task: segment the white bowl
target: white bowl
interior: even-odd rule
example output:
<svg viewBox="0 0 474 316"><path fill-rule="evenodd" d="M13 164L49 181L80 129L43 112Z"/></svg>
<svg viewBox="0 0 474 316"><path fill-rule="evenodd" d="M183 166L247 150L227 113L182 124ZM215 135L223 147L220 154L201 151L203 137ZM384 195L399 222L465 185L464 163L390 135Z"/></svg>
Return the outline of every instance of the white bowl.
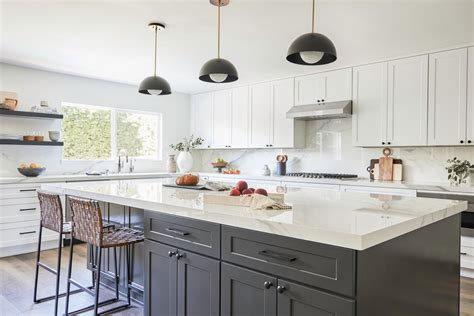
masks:
<svg viewBox="0 0 474 316"><path fill-rule="evenodd" d="M59 141L60 137L60 132L58 131L49 131L49 137L51 141L55 142Z"/></svg>

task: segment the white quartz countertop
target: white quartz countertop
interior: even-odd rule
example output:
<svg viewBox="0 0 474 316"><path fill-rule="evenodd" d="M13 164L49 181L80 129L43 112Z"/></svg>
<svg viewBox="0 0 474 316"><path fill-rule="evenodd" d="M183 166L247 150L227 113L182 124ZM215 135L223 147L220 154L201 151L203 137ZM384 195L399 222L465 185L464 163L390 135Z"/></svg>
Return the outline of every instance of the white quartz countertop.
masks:
<svg viewBox="0 0 474 316"><path fill-rule="evenodd" d="M125 179L138 179L157 178L161 178L175 176L178 174L174 174L162 172L150 172L148 173L117 173L105 174L96 176L83 174L59 175L52 175L33 177L27 177L19 175L14 177L0 177L0 184L10 184L33 183L61 182L72 181L95 181L102 180Z"/></svg>
<svg viewBox="0 0 474 316"><path fill-rule="evenodd" d="M171 188L162 185L173 179L149 179L147 180L121 180L101 182L75 183L51 183L42 185L43 189L65 194L77 196L190 218L311 241L358 250L363 250L461 212L467 208L467 203L459 201L367 194L369 193L353 193L311 188L289 188L285 196L285 202L293 206L290 210L255 210L245 207L228 206L203 203L203 196L207 191ZM270 192L275 192L276 186L269 185L265 188Z"/></svg>
<svg viewBox="0 0 474 316"><path fill-rule="evenodd" d="M236 181L241 179L259 181L278 181L285 182L306 183L355 186L376 187L382 188L405 189L423 192L431 192L451 194L469 195L474 196L474 184L451 185L446 183L430 182L402 181L391 181L371 180L367 178L347 179L342 180L336 179L320 179L284 176L265 176L241 174L239 175L229 175L220 173L204 172L199 172L200 177L216 177L224 179L232 179Z"/></svg>

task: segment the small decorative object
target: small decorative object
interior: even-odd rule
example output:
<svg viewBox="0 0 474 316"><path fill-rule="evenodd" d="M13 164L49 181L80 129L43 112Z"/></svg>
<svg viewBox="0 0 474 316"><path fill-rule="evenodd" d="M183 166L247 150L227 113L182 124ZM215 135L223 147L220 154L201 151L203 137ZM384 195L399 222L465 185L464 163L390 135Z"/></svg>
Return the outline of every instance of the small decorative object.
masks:
<svg viewBox="0 0 474 316"><path fill-rule="evenodd" d="M55 142L59 141L60 137L60 131L50 131L48 132L49 136L49 139L54 142Z"/></svg>
<svg viewBox="0 0 474 316"><path fill-rule="evenodd" d="M265 176L270 176L271 174L271 172L268 166L268 165L265 164L263 168L262 175Z"/></svg>
<svg viewBox="0 0 474 316"><path fill-rule="evenodd" d="M229 164L222 158L218 158L215 160L216 161L211 163L214 168L217 168L219 173L222 173L222 169L226 167Z"/></svg>
<svg viewBox="0 0 474 316"><path fill-rule="evenodd" d="M445 168L448 172L448 179L452 185L457 185L467 183L470 173L470 169L472 166L469 161L466 160L462 161L456 157L447 160L448 166Z"/></svg>
<svg viewBox="0 0 474 316"><path fill-rule="evenodd" d="M170 147L174 150L179 152L177 160L177 165L180 171L184 173L188 172L192 169L193 163L193 158L190 150L195 148L203 143L204 140L200 137L194 138L194 135L192 135L183 139L183 141L176 144L171 144Z"/></svg>
<svg viewBox="0 0 474 316"><path fill-rule="evenodd" d="M5 109L13 111L15 110L18 103L18 98L17 93L14 92L0 91L0 109Z"/></svg>
<svg viewBox="0 0 474 316"><path fill-rule="evenodd" d="M276 159L277 161L277 175L283 176L286 175L286 163L288 159L288 156L286 155L277 155Z"/></svg>
<svg viewBox="0 0 474 316"><path fill-rule="evenodd" d="M35 140L35 136L33 135L24 135L23 138L24 141L33 141Z"/></svg>
<svg viewBox="0 0 474 316"><path fill-rule="evenodd" d="M48 101L40 101L40 106L43 107L48 107L49 106Z"/></svg>
<svg viewBox="0 0 474 316"><path fill-rule="evenodd" d="M167 164L167 172L170 173L176 173L177 166L175 156L173 153L172 155L168 155Z"/></svg>
<svg viewBox="0 0 474 316"><path fill-rule="evenodd" d="M34 138L34 140L40 142L44 141L44 136L38 135L37 134Z"/></svg>
<svg viewBox="0 0 474 316"><path fill-rule="evenodd" d="M19 165L17 169L19 172L21 174L28 177L36 177L46 170L46 168L42 167L39 164L33 163L29 164L23 164Z"/></svg>
<svg viewBox="0 0 474 316"><path fill-rule="evenodd" d="M223 170L223 174L231 174L236 175L240 174L240 170L238 169L228 168Z"/></svg>

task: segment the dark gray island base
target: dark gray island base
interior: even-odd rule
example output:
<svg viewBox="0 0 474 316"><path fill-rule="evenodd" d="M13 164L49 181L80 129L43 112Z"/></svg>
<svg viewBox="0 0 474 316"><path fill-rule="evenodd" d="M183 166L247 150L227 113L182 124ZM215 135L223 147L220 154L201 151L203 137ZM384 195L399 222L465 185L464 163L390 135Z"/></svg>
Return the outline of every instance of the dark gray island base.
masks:
<svg viewBox="0 0 474 316"><path fill-rule="evenodd" d="M404 315L429 316L459 316L459 237L460 215L454 215L398 237L361 251L265 233L125 206L101 202L104 219L116 224L145 230L146 243L137 245L134 250L133 280L134 288L132 295L138 301L144 301L145 315L162 316L178 315L199 316L274 316L317 316L321 315L396 316ZM114 267L113 252L103 251L104 282L112 284ZM123 274L125 256L119 256L119 266ZM92 249L88 251L89 260Z"/></svg>

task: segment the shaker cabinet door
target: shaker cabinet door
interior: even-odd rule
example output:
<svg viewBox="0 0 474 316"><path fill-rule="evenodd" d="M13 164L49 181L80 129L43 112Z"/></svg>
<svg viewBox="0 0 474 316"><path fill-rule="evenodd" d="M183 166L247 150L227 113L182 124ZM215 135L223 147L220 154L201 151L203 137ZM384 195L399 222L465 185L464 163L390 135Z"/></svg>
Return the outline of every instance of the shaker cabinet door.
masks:
<svg viewBox="0 0 474 316"><path fill-rule="evenodd" d="M169 255L168 251L176 251L176 249L169 246L148 240L145 240L145 290L144 305L145 315L150 316L172 316L177 315L177 266L175 257Z"/></svg>
<svg viewBox="0 0 474 316"><path fill-rule="evenodd" d="M294 95L294 80L292 78L272 82L273 115L272 126L272 130L273 132L271 136L272 140L271 143L272 147L281 148L290 148L294 146L295 120L286 118L286 114L293 105Z"/></svg>
<svg viewBox="0 0 474 316"><path fill-rule="evenodd" d="M264 148L269 147L270 141L270 130L272 125L271 121L272 117L272 87L271 83L264 83L250 86L250 147L259 148Z"/></svg>
<svg viewBox="0 0 474 316"><path fill-rule="evenodd" d="M388 63L388 105L387 128L387 144L395 146L421 146L427 144L427 127L428 105L428 55L424 55L396 60Z"/></svg>
<svg viewBox="0 0 474 316"><path fill-rule="evenodd" d="M215 92L213 96L213 137L212 148L227 148L231 142L230 138L231 116L231 106L232 90L222 90L224 91Z"/></svg>
<svg viewBox="0 0 474 316"><path fill-rule="evenodd" d="M278 279L277 291L278 307L277 316L355 316L355 301L334 295L311 288L283 280Z"/></svg>
<svg viewBox="0 0 474 316"><path fill-rule="evenodd" d="M467 90L468 94L467 99L468 97L467 104L467 141L469 145L474 145L474 46L468 49L468 88Z"/></svg>
<svg viewBox="0 0 474 316"><path fill-rule="evenodd" d="M231 130L230 137L231 137L230 146L233 148L247 148L249 141L249 89L247 85L243 87L239 87L232 90L231 126L230 125Z"/></svg>
<svg viewBox="0 0 474 316"><path fill-rule="evenodd" d="M467 48L462 49L446 51L429 55L429 92L428 145L464 145L466 141L466 120L467 98Z"/></svg>
<svg viewBox="0 0 474 316"><path fill-rule="evenodd" d="M226 263L222 263L221 284L221 316L275 316L277 304L276 299L276 279L267 275Z"/></svg>
<svg viewBox="0 0 474 316"><path fill-rule="evenodd" d="M387 69L387 63L378 63L353 68L353 114L352 118L353 138L353 145L363 147L384 146L387 142Z"/></svg>
<svg viewBox="0 0 474 316"><path fill-rule="evenodd" d="M204 94L193 95L191 99L191 115L192 121L191 128L192 134L196 137L200 137L204 139L203 144L197 147L200 148L211 148L212 144L213 128L213 97L212 93L202 93Z"/></svg>
<svg viewBox="0 0 474 316"><path fill-rule="evenodd" d="M220 261L185 251L179 250L180 256L178 260L178 277L177 281L178 287L178 316L219 316L220 280Z"/></svg>
<svg viewBox="0 0 474 316"><path fill-rule="evenodd" d="M295 78L295 105L302 105L315 104L326 98L326 79L324 73L302 76Z"/></svg>

